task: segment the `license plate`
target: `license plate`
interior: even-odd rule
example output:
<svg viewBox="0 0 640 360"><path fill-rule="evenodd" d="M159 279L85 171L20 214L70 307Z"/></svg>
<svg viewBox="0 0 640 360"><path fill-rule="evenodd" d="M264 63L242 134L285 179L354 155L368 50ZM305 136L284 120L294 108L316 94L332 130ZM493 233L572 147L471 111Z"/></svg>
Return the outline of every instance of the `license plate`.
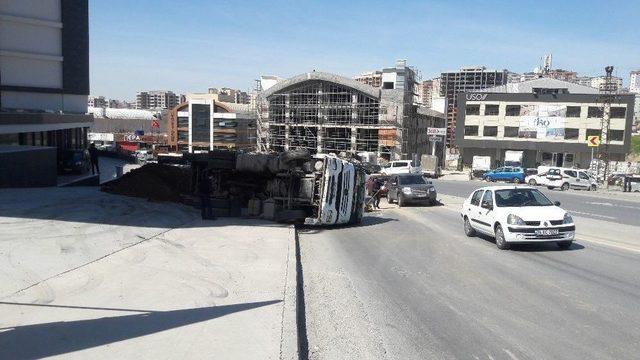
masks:
<svg viewBox="0 0 640 360"><path fill-rule="evenodd" d="M416 197L425 197L428 195L424 194L417 194Z"/></svg>
<svg viewBox="0 0 640 360"><path fill-rule="evenodd" d="M559 231L558 229L544 229L540 230L535 230L535 234L538 235L556 235L560 232Z"/></svg>

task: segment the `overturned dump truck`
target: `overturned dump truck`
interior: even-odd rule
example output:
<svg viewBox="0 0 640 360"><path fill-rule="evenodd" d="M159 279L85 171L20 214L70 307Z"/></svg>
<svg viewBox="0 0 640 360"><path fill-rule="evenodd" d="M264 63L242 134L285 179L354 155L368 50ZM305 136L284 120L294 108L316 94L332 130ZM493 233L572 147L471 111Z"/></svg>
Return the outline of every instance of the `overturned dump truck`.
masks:
<svg viewBox="0 0 640 360"><path fill-rule="evenodd" d="M257 203L263 217L281 222L302 223L309 225L335 225L360 223L363 215L365 196L365 171L357 162L340 158L334 155L311 155L307 152L294 150L275 154L249 153L239 153L224 151L213 151L197 154L185 154L184 158L190 165L192 173L192 188L195 194L202 188L211 189L210 195L215 214L225 216L228 212L230 216L239 215L240 209L249 209L250 215L256 215L255 207ZM199 186L201 181L210 182L205 186Z"/></svg>

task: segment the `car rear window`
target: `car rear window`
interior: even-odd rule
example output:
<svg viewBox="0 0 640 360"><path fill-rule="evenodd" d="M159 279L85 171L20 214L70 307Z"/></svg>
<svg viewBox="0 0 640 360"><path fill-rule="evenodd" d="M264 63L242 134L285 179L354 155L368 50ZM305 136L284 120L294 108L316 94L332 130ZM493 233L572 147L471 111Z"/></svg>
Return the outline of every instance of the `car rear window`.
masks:
<svg viewBox="0 0 640 360"><path fill-rule="evenodd" d="M423 184L427 184L426 183L424 179L421 175L413 175L409 176L403 176L399 177L399 183L402 185Z"/></svg>

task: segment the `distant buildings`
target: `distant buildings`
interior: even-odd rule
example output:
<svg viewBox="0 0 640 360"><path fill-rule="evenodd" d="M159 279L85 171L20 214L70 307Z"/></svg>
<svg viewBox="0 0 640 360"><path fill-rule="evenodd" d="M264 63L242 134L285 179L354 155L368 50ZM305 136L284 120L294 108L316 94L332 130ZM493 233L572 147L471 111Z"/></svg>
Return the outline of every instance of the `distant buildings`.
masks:
<svg viewBox="0 0 640 360"><path fill-rule="evenodd" d="M424 80L419 86L419 104L425 107L430 108L432 107L432 99L434 87L434 80Z"/></svg>
<svg viewBox="0 0 640 360"><path fill-rule="evenodd" d="M447 123L448 143L451 145L455 139L456 129L456 119L458 108L458 94L462 92L470 92L479 90L490 87L502 85L507 83L508 70L490 70L483 66L481 67L464 67L457 71L442 72L441 77L441 82L439 91L439 95L446 99L446 109Z"/></svg>
<svg viewBox="0 0 640 360"><path fill-rule="evenodd" d="M137 93L136 98L135 109L170 109L178 105L180 100L180 96L175 94L171 91L161 90L156 90L152 91L142 91Z"/></svg>
<svg viewBox="0 0 640 360"><path fill-rule="evenodd" d="M369 72L364 72L359 75L355 76L353 79L357 81L371 86L379 89L382 85L382 71L367 71Z"/></svg>
<svg viewBox="0 0 640 360"><path fill-rule="evenodd" d="M637 71L631 71L630 74L629 92L633 93L640 94L640 70L635 70Z"/></svg>
<svg viewBox="0 0 640 360"><path fill-rule="evenodd" d="M250 104L250 97L247 92L239 90L228 88L219 88L221 89L213 88L208 88L208 94L215 95L211 97L217 101L224 102L242 104Z"/></svg>

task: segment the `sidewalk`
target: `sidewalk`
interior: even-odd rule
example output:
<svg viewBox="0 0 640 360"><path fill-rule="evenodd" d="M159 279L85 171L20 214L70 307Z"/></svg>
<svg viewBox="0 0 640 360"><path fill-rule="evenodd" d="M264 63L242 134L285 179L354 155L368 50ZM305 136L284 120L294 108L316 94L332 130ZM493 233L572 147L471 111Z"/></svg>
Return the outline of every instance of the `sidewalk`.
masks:
<svg viewBox="0 0 640 360"><path fill-rule="evenodd" d="M18 189L0 190L0 354L0 358L37 358L51 356L70 358L173 358L274 359L295 357L295 256L294 233L291 227L258 220L238 219L200 220L196 209L170 203L154 203L139 199L111 195L89 188L70 188Z"/></svg>

